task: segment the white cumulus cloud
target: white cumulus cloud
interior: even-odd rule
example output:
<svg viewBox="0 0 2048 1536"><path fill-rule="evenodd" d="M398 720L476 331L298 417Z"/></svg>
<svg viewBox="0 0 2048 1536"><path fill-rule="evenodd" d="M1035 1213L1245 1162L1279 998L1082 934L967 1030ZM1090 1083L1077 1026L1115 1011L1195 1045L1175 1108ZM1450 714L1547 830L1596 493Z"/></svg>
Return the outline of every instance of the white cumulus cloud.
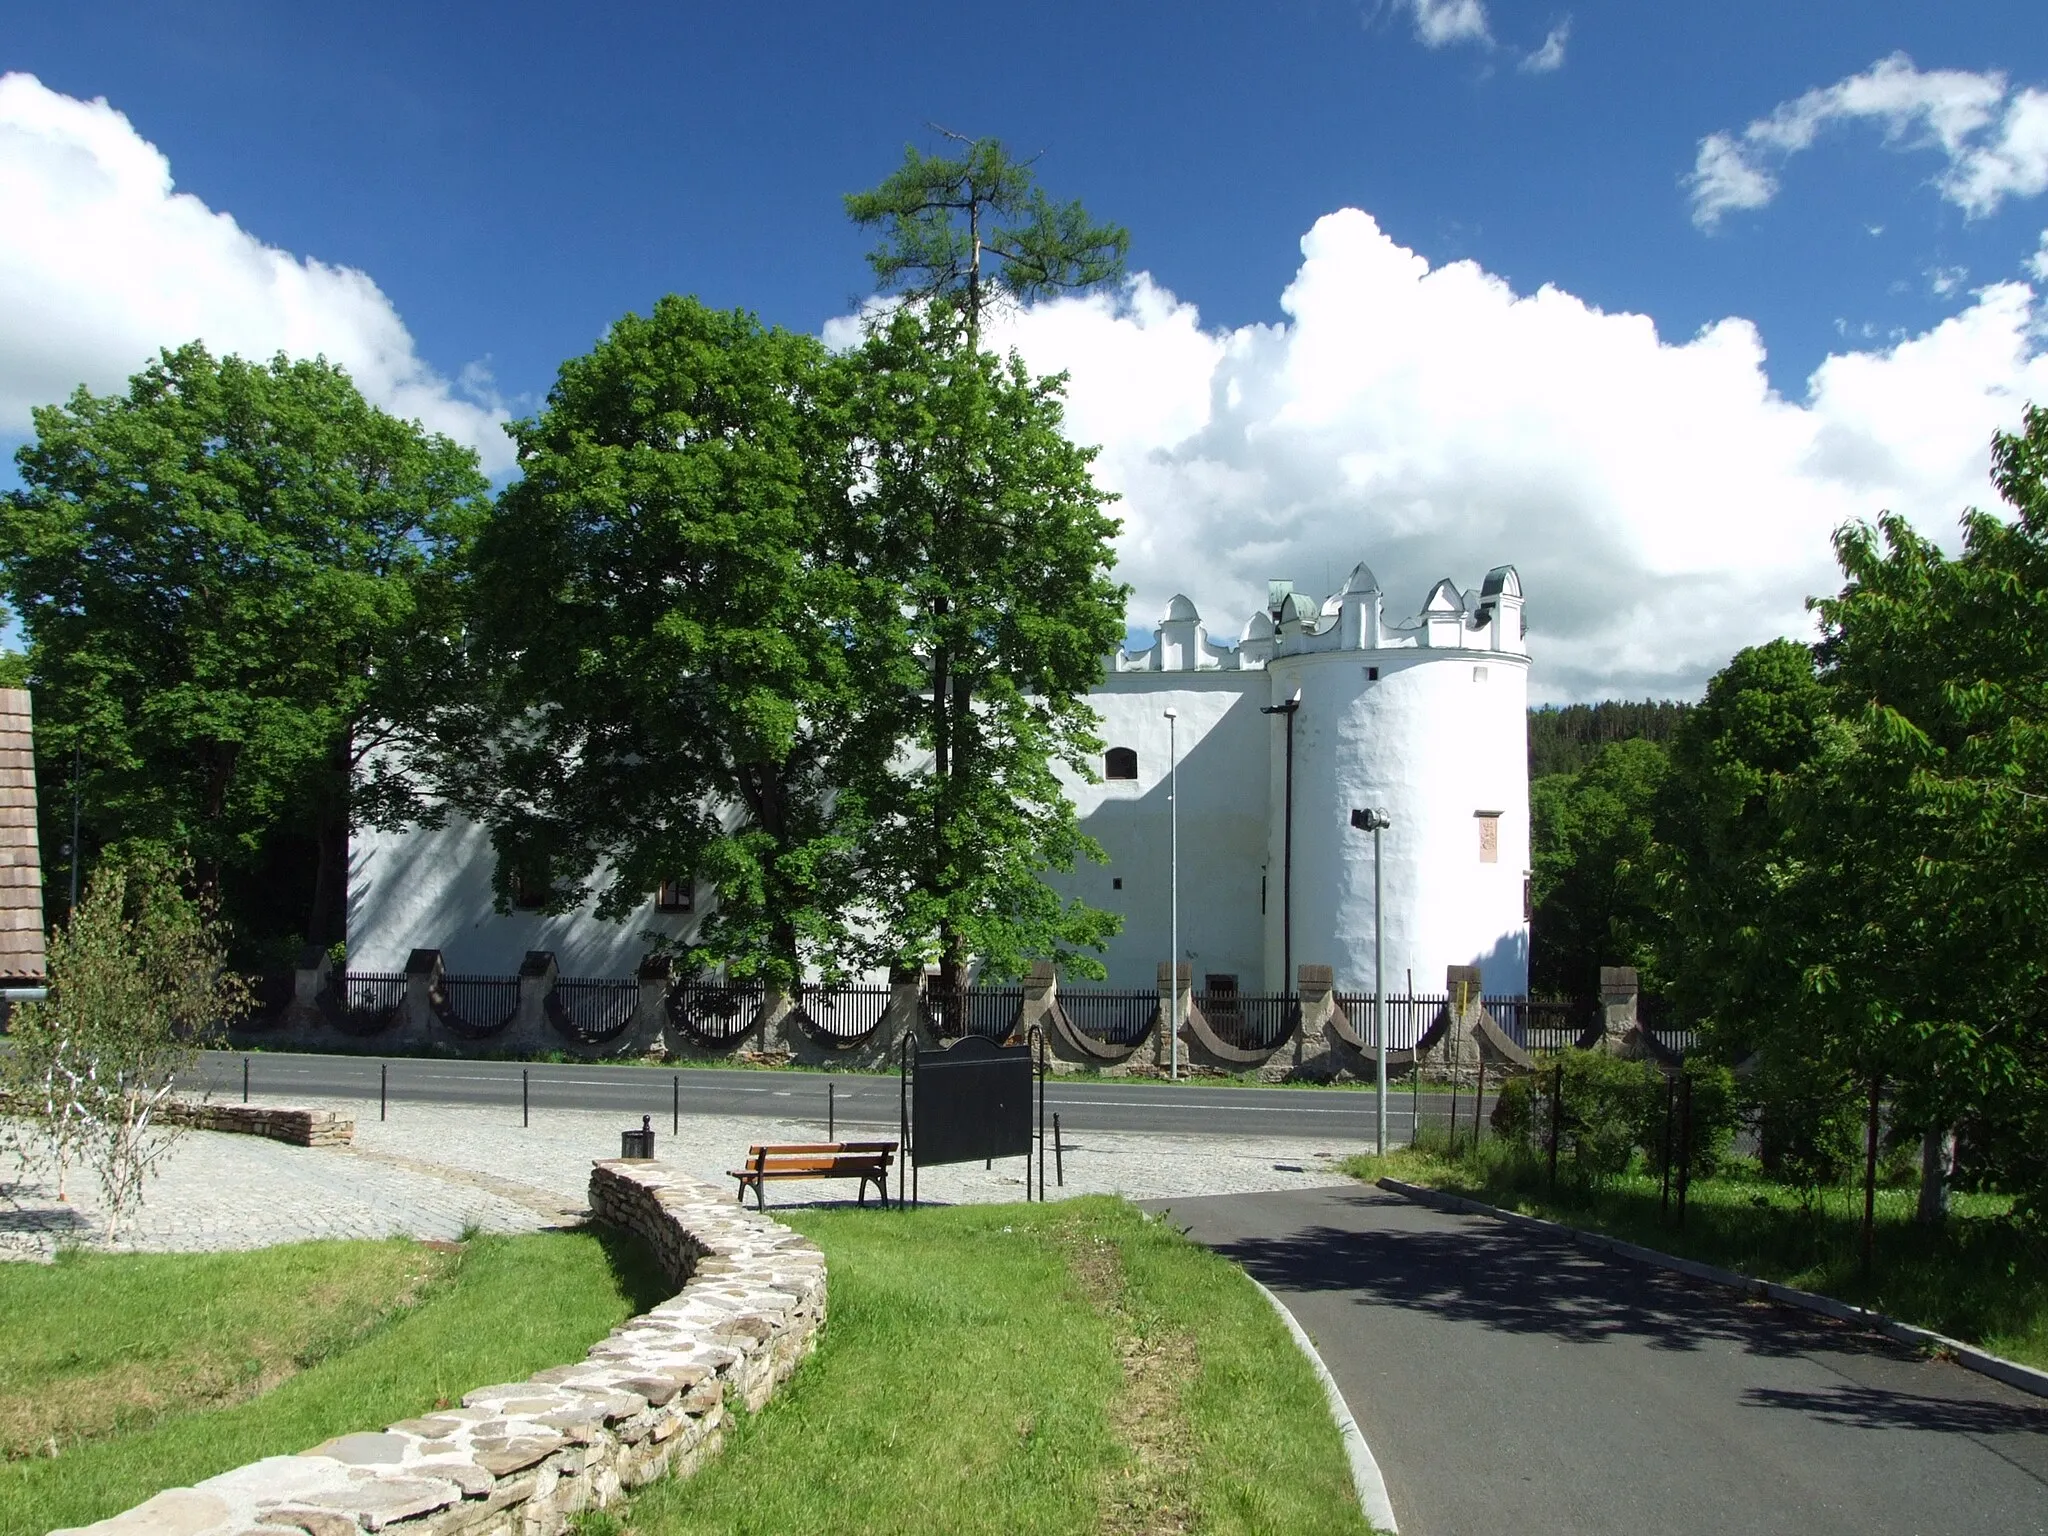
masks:
<svg viewBox="0 0 2048 1536"><path fill-rule="evenodd" d="M1551 73L1562 67L1566 57L1566 47L1570 31L1570 18L1567 18L1549 30L1543 43L1520 60L1517 67L1521 72L1536 74Z"/></svg>
<svg viewBox="0 0 2048 1536"><path fill-rule="evenodd" d="M1489 44L1493 41L1484 4L1479 0L1406 0L1406 8L1411 12L1416 36L1426 47L1437 48L1464 43Z"/></svg>
<svg viewBox="0 0 2048 1536"><path fill-rule="evenodd" d="M1380 575L1392 616L1407 617L1440 575L1470 586L1487 567L1514 562L1525 579L1538 694L1554 699L1692 692L1741 645L1809 630L1803 599L1839 586L1828 536L1842 522L1893 508L1947 541L1964 506L1998 504L1986 478L1990 434L2017 425L2025 401L2048 401L2041 307L2024 282L1993 283L1935 328L1882 348L1828 357L1795 400L1773 391L1764 371L1764 342L1749 320L1728 318L1681 342L1662 339L1648 316L1604 312L1553 286L1522 294L1469 260L1433 268L1355 209L1323 217L1302 241L1303 262L1283 295L1284 323L1212 331L1191 306L1144 276L1117 295L1049 302L1006 318L1003 338L1039 370L1070 372L1069 427L1076 440L1104 445L1097 471L1120 495L1119 575L1134 586L1132 619L1148 625L1177 590L1192 596L1219 637L1234 637L1275 576L1326 593L1362 558Z"/></svg>
<svg viewBox="0 0 2048 1536"><path fill-rule="evenodd" d="M2033 88L2013 89L2002 71L1919 70L1905 53L1895 53L1862 72L1783 103L1739 132L1713 132L1700 141L1693 172L1687 177L1694 223L1710 231L1726 214L1768 205L1779 189L1774 167L1811 146L1822 131L1834 124L1861 121L1879 125L1890 148L1936 151L1946 163L1936 182L1942 196L1974 217L1993 213L2007 197L2032 197L2048 189L2048 92Z"/></svg>
<svg viewBox="0 0 2048 1536"><path fill-rule="evenodd" d="M116 390L160 349L200 338L217 354L323 356L347 370L371 402L478 448L488 469L502 473L513 460L484 370L470 372L469 384L482 398L467 398L424 361L393 305L367 274L270 247L190 194L175 191L168 159L105 100L82 101L51 91L29 74L0 75L0 416L0 435L27 436L32 406L63 401L81 384L101 393Z"/></svg>

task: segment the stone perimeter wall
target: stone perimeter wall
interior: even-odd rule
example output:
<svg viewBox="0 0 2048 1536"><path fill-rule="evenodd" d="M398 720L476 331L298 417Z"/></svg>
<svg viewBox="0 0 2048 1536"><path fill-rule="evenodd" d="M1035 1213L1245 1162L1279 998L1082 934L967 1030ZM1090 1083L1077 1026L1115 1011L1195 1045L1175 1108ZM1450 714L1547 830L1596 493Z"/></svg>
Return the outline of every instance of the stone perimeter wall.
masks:
<svg viewBox="0 0 2048 1536"><path fill-rule="evenodd" d="M253 1135L305 1147L326 1147L352 1144L355 1131L354 1116L336 1110L306 1107L174 1100L165 1104L160 1115L171 1123L216 1132Z"/></svg>
<svg viewBox="0 0 2048 1536"><path fill-rule="evenodd" d="M711 1185L652 1163L597 1162L589 1185L592 1214L646 1239L679 1292L674 1297L616 1329L581 1361L537 1372L528 1381L479 1388L464 1395L461 1406L333 1440L296 1456L274 1456L153 1499L83 1530L114 1536L344 1536L384 1531L411 1536L556 1536L574 1515L664 1475L688 1476L722 1447L725 1419L736 1404L757 1411L813 1348L826 1311L826 1264L815 1244L764 1216L746 1211Z"/></svg>

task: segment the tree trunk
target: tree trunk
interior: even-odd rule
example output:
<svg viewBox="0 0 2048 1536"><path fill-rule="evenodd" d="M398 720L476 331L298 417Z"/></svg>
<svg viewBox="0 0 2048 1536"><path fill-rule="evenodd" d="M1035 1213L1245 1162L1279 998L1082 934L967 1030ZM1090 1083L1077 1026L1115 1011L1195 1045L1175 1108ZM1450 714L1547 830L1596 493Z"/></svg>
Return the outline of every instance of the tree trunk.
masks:
<svg viewBox="0 0 2048 1536"><path fill-rule="evenodd" d="M1944 1221L1948 1212L1949 1182L1954 1169L1956 1152L1956 1136L1953 1129L1930 1129L1922 1136L1921 1181L1916 1219L1922 1224L1937 1225Z"/></svg>

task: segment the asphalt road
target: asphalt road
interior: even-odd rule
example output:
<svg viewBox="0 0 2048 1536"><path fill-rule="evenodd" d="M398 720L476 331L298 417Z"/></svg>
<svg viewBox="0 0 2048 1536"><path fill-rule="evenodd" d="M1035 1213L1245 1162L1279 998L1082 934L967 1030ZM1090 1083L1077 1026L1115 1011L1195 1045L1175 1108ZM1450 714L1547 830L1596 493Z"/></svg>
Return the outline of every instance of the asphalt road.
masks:
<svg viewBox="0 0 2048 1536"><path fill-rule="evenodd" d="M533 1108L614 1109L629 1115L652 1114L659 1125L670 1113L826 1117L829 1083L837 1120L853 1126L897 1125L900 1087L893 1076L691 1068L675 1071L643 1067L370 1057L313 1054L208 1052L200 1075L216 1097L240 1098L244 1060L249 1064L251 1098L377 1097L381 1065L391 1101L519 1104L524 1069ZM1355 1090L1266 1089L1139 1082L1072 1082L1053 1079L1045 1087L1046 1113L1075 1130L1369 1142L1375 1133L1374 1094ZM1397 1088L1389 1097L1389 1138L1400 1144L1409 1139L1414 1099ZM1448 1095L1422 1094L1423 1124L1447 1123L1452 1105ZM1468 1092L1458 1098L1459 1124L1469 1127L1474 1103Z"/></svg>
<svg viewBox="0 0 2048 1536"><path fill-rule="evenodd" d="M1403 1536L1526 1536L1530 1533L1869 1536L2048 1532L2048 1402L1829 1321L1583 1251L1479 1217L1442 1214L1365 1185L1340 1188L1154 1202L1199 1240L1238 1261L1285 1300L1325 1357L1382 1469Z"/></svg>

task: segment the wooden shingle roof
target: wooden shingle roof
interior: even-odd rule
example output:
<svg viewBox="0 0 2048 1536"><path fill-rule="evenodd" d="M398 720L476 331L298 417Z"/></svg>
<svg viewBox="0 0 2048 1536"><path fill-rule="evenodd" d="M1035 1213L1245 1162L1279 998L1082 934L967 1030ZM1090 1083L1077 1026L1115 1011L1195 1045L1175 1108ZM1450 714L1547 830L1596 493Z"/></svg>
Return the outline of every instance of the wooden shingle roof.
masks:
<svg viewBox="0 0 2048 1536"><path fill-rule="evenodd" d="M0 689L0 984L40 983L46 975L31 698L26 689Z"/></svg>

